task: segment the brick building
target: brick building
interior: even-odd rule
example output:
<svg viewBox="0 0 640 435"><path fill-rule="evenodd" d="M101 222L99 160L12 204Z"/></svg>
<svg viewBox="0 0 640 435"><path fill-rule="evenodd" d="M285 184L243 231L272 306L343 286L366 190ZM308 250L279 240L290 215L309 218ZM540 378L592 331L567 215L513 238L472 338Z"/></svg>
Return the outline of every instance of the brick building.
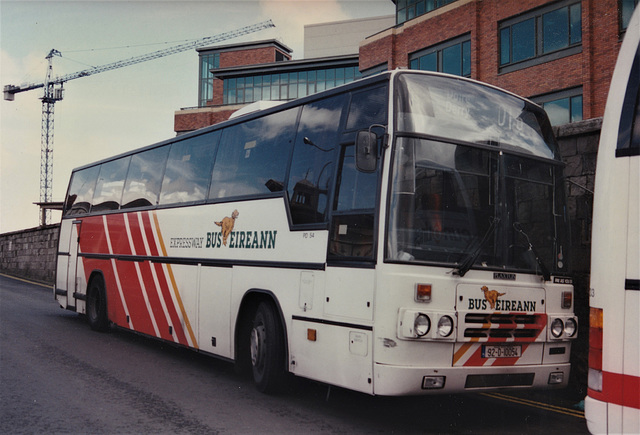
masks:
<svg viewBox="0 0 640 435"><path fill-rule="evenodd" d="M543 105L556 125L602 116L613 68L630 14L636 1L612 0L587 1L573 0L549 1L540 0L496 1L467 0L445 1L396 0L398 25L363 40L360 51L360 68L365 74L370 69L392 69L400 67L435 70L466 76L504 88L531 99Z"/></svg>
<svg viewBox="0 0 640 435"><path fill-rule="evenodd" d="M501 87L531 99L544 106L554 125L558 125L601 117L603 113L610 81L618 51L631 13L638 0L392 0L396 7L396 17L382 17L304 27L314 37L316 48L323 46L338 33L344 32L344 45L360 37L359 52L331 56L331 49L304 49L311 54L320 53L327 57L292 61L291 50L274 40L199 50L201 61L199 107L175 112L175 130L178 134L224 120L233 112L247 103L261 99L280 100L295 98L381 71L398 68L435 70L469 77ZM203 80L209 80L208 89L203 91ZM325 76L331 70L331 78Z"/></svg>

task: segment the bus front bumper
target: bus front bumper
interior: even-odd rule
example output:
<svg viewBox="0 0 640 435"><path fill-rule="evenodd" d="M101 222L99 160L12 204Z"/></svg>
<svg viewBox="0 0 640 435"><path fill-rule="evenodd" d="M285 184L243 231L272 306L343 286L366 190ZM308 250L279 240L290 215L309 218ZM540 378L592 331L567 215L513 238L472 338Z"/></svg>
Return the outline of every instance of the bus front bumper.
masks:
<svg viewBox="0 0 640 435"><path fill-rule="evenodd" d="M527 365L507 367L464 367L430 368L389 365L375 363L374 368L374 394L390 396L434 394L444 394L466 392L478 392L502 389L533 388L541 389L546 388L562 388L567 386L570 370L570 363L547 365Z"/></svg>

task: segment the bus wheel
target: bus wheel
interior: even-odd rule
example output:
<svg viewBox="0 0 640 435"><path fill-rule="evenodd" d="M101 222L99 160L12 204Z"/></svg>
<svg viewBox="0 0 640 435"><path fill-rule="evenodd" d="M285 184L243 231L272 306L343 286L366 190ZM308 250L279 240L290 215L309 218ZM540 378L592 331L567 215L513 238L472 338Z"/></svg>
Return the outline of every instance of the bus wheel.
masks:
<svg viewBox="0 0 640 435"><path fill-rule="evenodd" d="M283 386L285 374L284 332L282 327L275 311L269 303L261 302L254 317L250 335L250 356L254 382L258 390L265 393L271 393L279 391Z"/></svg>
<svg viewBox="0 0 640 435"><path fill-rule="evenodd" d="M107 331L109 325L107 311L106 295L104 282L102 276L96 276L91 281L87 290L86 313L89 325L94 330L102 332Z"/></svg>

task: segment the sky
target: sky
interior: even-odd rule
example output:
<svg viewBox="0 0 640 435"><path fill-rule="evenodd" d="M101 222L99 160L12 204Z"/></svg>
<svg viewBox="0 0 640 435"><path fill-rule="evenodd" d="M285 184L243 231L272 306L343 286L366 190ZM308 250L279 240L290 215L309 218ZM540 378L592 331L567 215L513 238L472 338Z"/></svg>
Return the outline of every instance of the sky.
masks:
<svg viewBox="0 0 640 435"><path fill-rule="evenodd" d="M93 1L81 0L58 1L0 0L0 86L44 82L48 64L45 57L54 48L63 54L53 59L53 76L60 76L163 49L189 41L215 35L271 19L276 27L219 43L219 45L275 38L292 49L294 60L303 58L303 25L394 14L394 5L391 0L212 0L203 1L172 0L156 1L128 0ZM52 201L63 201L72 168L173 137L174 111L197 105L198 56L194 48L184 52L70 81L64 84L64 99L55 103L54 129ZM40 200L40 163L42 104L42 88L15 94L15 101L2 101L0 105L0 233L35 227L39 225L39 209L34 203ZM60 212L52 212L51 223L60 222Z"/></svg>

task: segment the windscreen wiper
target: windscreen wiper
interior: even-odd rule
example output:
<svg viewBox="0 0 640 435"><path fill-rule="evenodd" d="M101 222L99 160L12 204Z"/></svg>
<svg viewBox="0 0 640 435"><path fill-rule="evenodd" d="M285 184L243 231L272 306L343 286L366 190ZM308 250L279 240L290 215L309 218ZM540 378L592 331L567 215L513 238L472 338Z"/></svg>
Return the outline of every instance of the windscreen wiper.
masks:
<svg viewBox="0 0 640 435"><path fill-rule="evenodd" d="M480 254L483 248L495 231L497 224L501 219L494 217L490 225L476 249L469 253L466 257L457 268L453 271L454 275L459 275L457 276L463 277L473 265Z"/></svg>
<svg viewBox="0 0 640 435"><path fill-rule="evenodd" d="M513 223L513 228L525 238L528 245L528 250L526 251L530 253L534 256L536 264L540 267L540 271L545 281L550 281L550 274L549 270L544 263L542 259L533 245L530 240L527 234L523 230L521 225L518 221Z"/></svg>

